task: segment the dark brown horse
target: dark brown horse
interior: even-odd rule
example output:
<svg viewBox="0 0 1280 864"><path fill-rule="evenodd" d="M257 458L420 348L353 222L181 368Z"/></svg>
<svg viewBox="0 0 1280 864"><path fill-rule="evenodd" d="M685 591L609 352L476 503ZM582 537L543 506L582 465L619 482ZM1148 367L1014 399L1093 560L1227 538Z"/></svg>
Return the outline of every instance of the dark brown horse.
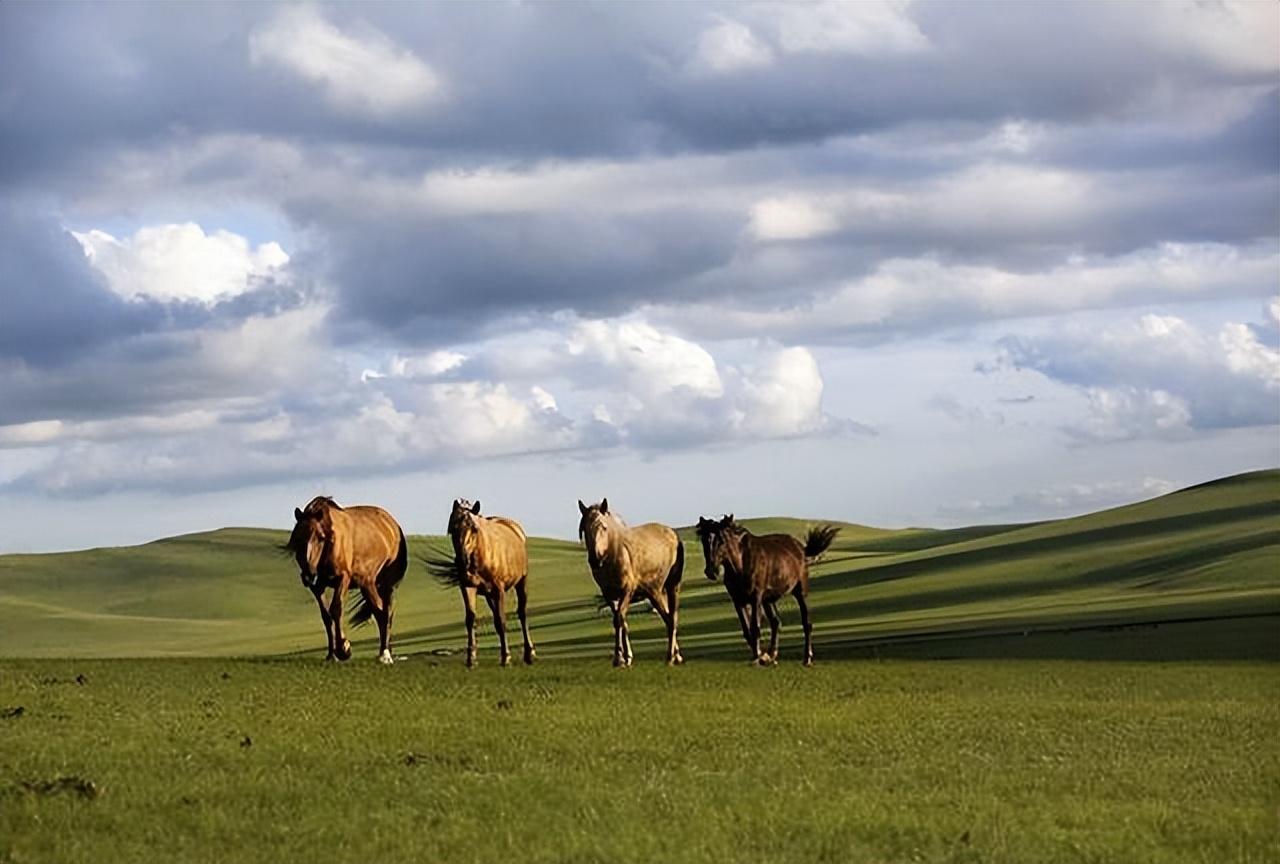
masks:
<svg viewBox="0 0 1280 864"><path fill-rule="evenodd" d="M362 595L351 615L351 626L363 624L372 617L378 625L380 641L378 661L387 665L393 662L389 642L393 613L393 592L405 575L408 561L406 540L400 526L386 511L374 506L341 507L330 497L316 497L303 509L294 511L296 523L285 548L293 554L298 565L302 582L315 596L328 638L327 659L348 660L351 655L351 646L343 632L342 611L347 590L353 585L359 588ZM322 596L326 589L332 589L332 596L327 605Z"/></svg>
<svg viewBox="0 0 1280 864"><path fill-rule="evenodd" d="M524 662L531 665L536 657L527 622L527 593L528 561L525 532L518 522L502 516L480 516L480 503L458 499L453 502L448 528L454 551L453 559L428 560L428 568L445 584L459 587L463 597L468 641L466 663L469 668L476 663L475 600L478 593L485 598L492 612L500 643L500 664L506 667L510 662L505 619L505 597L507 590L514 588L524 647Z"/></svg>
<svg viewBox="0 0 1280 864"><path fill-rule="evenodd" d="M829 525L811 528L804 543L788 534L753 535L735 522L731 514L718 521L699 518L697 530L706 563L704 574L713 581L723 566L725 586L734 604L744 636L756 662L766 666L777 662L780 621L776 607L777 601L790 592L798 602L805 639L804 666L813 664L812 631L807 600L809 578L808 565L829 547L839 530L838 526ZM768 652L760 650L760 613L763 608L772 629Z"/></svg>
<svg viewBox="0 0 1280 864"><path fill-rule="evenodd" d="M677 639L680 584L683 572L684 550L678 535L669 527L654 522L628 528L609 508L607 498L588 507L578 500L581 517L579 534L586 546L589 566L603 598L613 613L615 635L613 665L627 667L633 662L626 615L634 596L647 598L666 626L668 639L667 661L671 666L684 663Z"/></svg>

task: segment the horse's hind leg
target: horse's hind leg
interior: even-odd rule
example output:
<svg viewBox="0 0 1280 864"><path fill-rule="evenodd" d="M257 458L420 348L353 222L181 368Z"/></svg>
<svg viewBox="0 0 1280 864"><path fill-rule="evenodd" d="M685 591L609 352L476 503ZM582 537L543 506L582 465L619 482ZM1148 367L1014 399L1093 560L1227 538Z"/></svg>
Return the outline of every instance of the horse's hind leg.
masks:
<svg viewBox="0 0 1280 864"><path fill-rule="evenodd" d="M378 662L386 666L394 662L389 647L389 607L376 585L375 587L363 591L366 603L371 607L372 614L379 630L379 647Z"/></svg>
<svg viewBox="0 0 1280 864"><path fill-rule="evenodd" d="M521 628L524 648L524 655L523 659L525 664L532 664L536 657L536 653L529 630L527 618L527 573L514 585L517 599L517 610Z"/></svg>
<svg viewBox="0 0 1280 864"><path fill-rule="evenodd" d="M761 657L762 662L776 663L777 661L780 620L776 606L776 601L766 601L763 606L771 628L770 643L767 653Z"/></svg>
<svg viewBox="0 0 1280 864"><path fill-rule="evenodd" d="M511 658L507 639L505 617L505 591L500 587L496 587L485 596L491 610L500 645L500 666L509 666Z"/></svg>
<svg viewBox="0 0 1280 864"><path fill-rule="evenodd" d="M798 603L804 635L804 653L803 666L813 666L814 658L812 644L812 630L807 599L802 585L798 585L793 591L793 595Z"/></svg>
<svg viewBox="0 0 1280 864"><path fill-rule="evenodd" d="M678 639L679 603L679 593L680 587L678 583L666 586L665 591L671 616L670 631L671 652L672 656L671 661L677 666L684 662Z"/></svg>
<svg viewBox="0 0 1280 864"><path fill-rule="evenodd" d="M476 614L475 610L476 588L463 585L461 589L464 606L464 616L467 635L467 643L465 664L469 668L475 665L477 657L477 643L475 629Z"/></svg>
<svg viewBox="0 0 1280 864"><path fill-rule="evenodd" d="M683 660L679 655L679 649L676 640L676 612L671 607L669 595L664 592L654 594L651 598L652 605L658 613L666 627L668 644L667 657L667 665L676 665Z"/></svg>

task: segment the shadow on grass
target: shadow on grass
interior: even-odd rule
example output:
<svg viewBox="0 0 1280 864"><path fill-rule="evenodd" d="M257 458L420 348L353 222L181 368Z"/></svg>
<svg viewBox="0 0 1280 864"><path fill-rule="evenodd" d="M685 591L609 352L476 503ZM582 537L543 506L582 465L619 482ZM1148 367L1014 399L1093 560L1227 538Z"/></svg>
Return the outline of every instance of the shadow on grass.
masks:
<svg viewBox="0 0 1280 864"><path fill-rule="evenodd" d="M1198 530L1244 520L1280 516L1280 502L1267 501L1253 504L1079 531L1061 535L974 549L945 552L921 558L828 574L814 581L813 592L818 593L845 588L851 585L865 585L911 577L924 573L972 567L1059 552L1092 545L1154 538L1189 530ZM1271 529L1269 543L1276 543L1276 533Z"/></svg>

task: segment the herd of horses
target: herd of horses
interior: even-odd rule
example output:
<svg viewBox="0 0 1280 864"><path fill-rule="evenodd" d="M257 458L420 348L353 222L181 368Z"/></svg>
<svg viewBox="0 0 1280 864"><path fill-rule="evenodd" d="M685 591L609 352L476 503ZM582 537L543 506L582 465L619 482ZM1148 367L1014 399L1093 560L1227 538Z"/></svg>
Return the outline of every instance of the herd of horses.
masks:
<svg viewBox="0 0 1280 864"><path fill-rule="evenodd" d="M393 594L410 566L405 532L391 515L377 506L343 507L323 495L294 511L295 526L284 548L295 557L302 583L316 598L328 642L327 660L348 660L352 647L343 630L344 603L351 588L360 591L349 617L352 626L374 619L379 630L379 663L393 663L389 642L393 619ZM808 606L809 564L828 549L839 529L831 525L813 527L803 541L787 534L753 535L730 514L717 520L699 518L696 531L704 554L706 578L713 580L721 573L753 660L763 666L777 663L780 621L776 603L790 593L798 603L804 636L803 665L813 664L812 629ZM612 616L614 632L613 665L630 667L633 657L626 617L633 600L646 600L661 618L667 633L667 663L684 663L678 640L679 597L685 557L682 541L673 529L658 522L629 527L610 509L607 498L589 506L579 500L579 539L584 543L589 569ZM492 613L503 666L511 662L506 629L506 596L514 589L526 665L537 657L528 622L528 559L526 534L518 522L506 517L481 515L479 501L454 500L447 525L454 556L429 559L426 566L440 581L461 590L467 636L466 665L477 663L476 597L483 596ZM761 649L761 613L771 625L769 648Z"/></svg>

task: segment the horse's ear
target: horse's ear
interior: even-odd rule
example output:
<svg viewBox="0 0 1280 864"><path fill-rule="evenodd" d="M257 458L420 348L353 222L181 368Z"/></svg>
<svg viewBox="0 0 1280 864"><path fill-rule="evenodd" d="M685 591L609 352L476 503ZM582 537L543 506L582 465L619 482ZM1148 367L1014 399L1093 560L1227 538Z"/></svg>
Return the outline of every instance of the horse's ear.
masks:
<svg viewBox="0 0 1280 864"><path fill-rule="evenodd" d="M478 515L480 512L481 506L479 500L476 500L473 504L471 508L471 513Z"/></svg>
<svg viewBox="0 0 1280 864"><path fill-rule="evenodd" d="M302 511L298 508L296 506L294 511L295 517L295 521L301 521L303 517Z"/></svg>
<svg viewBox="0 0 1280 864"><path fill-rule="evenodd" d="M600 511L607 514L609 512L608 507L608 503L607 498L603 498L600 507Z"/></svg>
<svg viewBox="0 0 1280 864"><path fill-rule="evenodd" d="M735 524L735 518L733 513L729 513L727 518L728 524Z"/></svg>
<svg viewBox="0 0 1280 864"><path fill-rule="evenodd" d="M582 515L585 515L588 509L586 505L582 501L581 499L578 499L578 506Z"/></svg>

